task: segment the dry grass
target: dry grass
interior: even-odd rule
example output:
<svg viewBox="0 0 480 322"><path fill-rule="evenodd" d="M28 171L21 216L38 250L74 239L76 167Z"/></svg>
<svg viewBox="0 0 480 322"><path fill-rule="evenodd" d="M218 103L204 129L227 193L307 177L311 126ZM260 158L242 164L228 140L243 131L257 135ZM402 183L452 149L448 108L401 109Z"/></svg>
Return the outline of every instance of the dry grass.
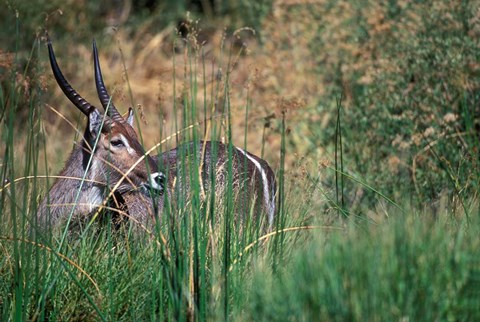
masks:
<svg viewBox="0 0 480 322"><path fill-rule="evenodd" d="M174 132L174 102L180 109L183 93L191 94L189 77L194 76L198 82L197 109L203 110L203 90L206 89L208 110L213 102L221 103L223 98L221 91L216 90L220 79L229 73L230 85L230 103L232 108L233 138L235 144L242 147L246 130L248 150L260 156L262 150L262 140L265 139L265 158L273 165L278 165L280 145L279 120L282 110L297 110L313 105L324 89L314 70L315 58L304 44L308 37L297 37L297 33L308 29L308 21L284 21L284 16L276 12L266 27L264 43L261 47L248 30L239 31L234 34L227 34L222 27L198 35L204 40L203 44L196 44L194 38L178 39L174 49L172 39L174 28L162 30L157 33L139 32L133 37L122 30L95 36L99 42L100 58L107 86L114 95L116 105L124 112L132 105L137 108L144 144L148 148ZM90 43L78 43L73 39L64 42L54 41L60 66L73 86L89 101L96 104ZM47 111L43 117L47 143L46 151L53 174L58 172L69 148L72 144L74 131L55 115ZM78 113L64 97L54 80L45 56L43 64L44 75L48 78L48 93L52 94L46 102L76 124L76 119L80 120L79 128L83 128L85 120L78 118ZM187 52L185 41L197 48L197 52ZM325 126L330 114L319 116L319 122ZM244 124L247 101L250 106L248 124ZM288 113L291 120L302 117L301 113ZM291 167L296 158L288 156L287 167ZM301 131L293 131L292 136L305 135ZM188 69L192 61L197 72ZM175 98L173 84L174 73L176 78ZM133 96L133 103L129 96L129 85ZM203 70L202 60L205 64L205 76Z"/></svg>
<svg viewBox="0 0 480 322"><path fill-rule="evenodd" d="M394 173L397 178L405 177L414 186L429 185L428 173L441 171L442 166L429 149L430 141L450 155L454 149L448 146L467 147L470 134L462 123L462 95L467 95L469 107L479 87L477 77L479 65L472 59L480 24L478 5L470 4L466 7L451 2L438 2L433 6L402 1L394 6L370 1L363 6L353 1L276 1L267 19L262 20L260 35L247 28L226 32L227 19L201 22L190 20L187 27L191 31L187 39L175 38L174 26L157 29L151 19L132 28L128 23L118 28L108 27L93 34L99 44L100 56L107 85L114 94L116 104L124 113L130 105L137 108L144 145L148 148L175 132L174 119L180 120L180 113L174 116L173 105L180 111L185 97L192 99L191 77L196 79L198 91L195 98L198 121L202 121L205 89L207 109L222 113L224 79L229 76L229 97L232 110L233 142L242 147L246 132L248 150L258 155L262 154L277 169L279 164L281 112L287 111L287 144L286 169L293 176L302 177L307 171L319 174L323 161L333 159L333 137L337 98L343 93L344 123L347 155L354 171L371 174L376 185L383 185L382 175L377 179L376 174ZM64 8L63 16L56 10L49 11L43 24L53 39L60 65L73 86L91 102L96 103L90 40L85 40L85 30L76 31L73 21L86 26L86 17ZM42 125L45 131L47 163L52 174L58 173L75 139L75 131L64 121L43 106L37 108L43 110ZM65 98L53 80L44 49L41 45L39 76L34 80L19 73L18 82L27 94L32 82L42 83L46 94L43 100L64 115L81 130L86 122ZM12 67L12 51L5 50L0 53L0 66ZM19 154L25 149L20 134L15 146ZM456 159L445 156L454 171L455 165L463 156ZM102 16L94 24L108 23L107 18ZM244 118L247 103L249 108L247 125ZM69 32L69 37L63 37L63 28ZM389 187L397 182L384 182ZM42 154L40 169L44 169Z"/></svg>

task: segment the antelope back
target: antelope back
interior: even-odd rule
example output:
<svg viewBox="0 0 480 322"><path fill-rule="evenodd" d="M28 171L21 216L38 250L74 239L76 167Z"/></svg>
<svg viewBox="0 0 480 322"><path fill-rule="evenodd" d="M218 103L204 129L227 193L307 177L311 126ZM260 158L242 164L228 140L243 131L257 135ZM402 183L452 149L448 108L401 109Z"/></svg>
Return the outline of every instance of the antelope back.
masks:
<svg viewBox="0 0 480 322"><path fill-rule="evenodd" d="M190 192L190 173L192 164L184 166L184 162L188 163L194 158L200 162L198 171L200 171L201 185L204 191L212 193L211 188L215 189L214 194L221 199L226 196L228 177L228 159L231 155L233 192L235 197L235 213L240 221L247 220L253 211L255 221L263 221L268 229L273 223L275 212L275 199L276 183L274 173L266 161L237 147L233 147L232 152L228 153L228 147L220 142L202 141L196 143L191 142L156 156L159 167L167 174L166 195L155 197L156 201L136 192L123 194L129 214L134 220L148 226L162 218L165 197L172 203L175 203L175 196L179 194L188 198ZM264 214L267 218L259 218L259 214ZM212 184L213 178L216 181Z"/></svg>
<svg viewBox="0 0 480 322"><path fill-rule="evenodd" d="M48 42L49 57L53 73L58 84L67 97L88 119L84 134L71 153L59 177L56 181L39 207L38 216L40 223L46 223L48 213L51 224L56 224L72 212L76 215L87 215L103 202L103 198L133 191L146 191L152 189L159 192L163 190L163 183L164 175L158 171L157 164L153 158L145 153L132 126L133 118L131 108L128 116L124 119L113 104L103 82L96 45L93 45L96 86L99 98L104 109L105 115L84 99L72 88L63 75L57 63L51 43ZM109 193L113 188L116 193ZM117 202L116 207L122 207Z"/></svg>

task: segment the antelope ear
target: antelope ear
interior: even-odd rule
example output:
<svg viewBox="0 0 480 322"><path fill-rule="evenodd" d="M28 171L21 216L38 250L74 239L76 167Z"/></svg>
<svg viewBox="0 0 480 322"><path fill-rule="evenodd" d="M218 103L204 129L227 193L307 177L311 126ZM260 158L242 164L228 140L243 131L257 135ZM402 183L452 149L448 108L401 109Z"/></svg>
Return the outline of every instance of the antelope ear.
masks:
<svg viewBox="0 0 480 322"><path fill-rule="evenodd" d="M97 109L92 109L90 113L88 115L88 128L89 132L92 137L92 138L96 139L99 134L101 133L102 121L102 116Z"/></svg>
<svg viewBox="0 0 480 322"><path fill-rule="evenodd" d="M130 107L128 113L127 118L126 116L126 121L129 125L133 127L134 125L134 112L132 107Z"/></svg>

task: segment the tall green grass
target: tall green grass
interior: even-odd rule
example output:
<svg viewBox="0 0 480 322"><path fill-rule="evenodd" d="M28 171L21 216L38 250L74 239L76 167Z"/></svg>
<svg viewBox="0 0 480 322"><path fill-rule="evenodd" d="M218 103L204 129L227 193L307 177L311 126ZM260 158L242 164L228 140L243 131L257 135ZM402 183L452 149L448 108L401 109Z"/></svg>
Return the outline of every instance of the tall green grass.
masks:
<svg viewBox="0 0 480 322"><path fill-rule="evenodd" d="M13 153L17 141L25 139L17 131L17 111L24 107L15 77L16 70L12 69L12 93L1 97L6 116L3 120L2 135L6 143L2 167L6 184L1 191L2 220L5 224L1 232L3 260L1 268L2 278L0 287L5 295L0 303L0 310L6 319L24 320L29 319L98 319L102 320L163 319L185 320L193 318L203 320L213 317L230 317L232 305L232 285L231 266L240 251L259 237L262 230L252 224L243 228L238 227L239 221L234 218L236 211L233 183L232 162L227 162L227 183L221 196L216 196L212 185L213 194L203 198L198 169L200 164L198 146L194 145L193 158L185 143L193 140L226 138L229 155L233 153L230 119L229 76L233 54L227 47L224 61L218 62L227 75L219 80L215 91L202 108L197 107L197 81L195 77L199 62L196 49L190 47L185 64L186 73L182 81L188 83L189 90L182 93L181 118L177 123L175 142L180 147L177 168L181 174L179 186L190 186L189 196L181 189L174 192L162 215L162 223L152 237L131 235L128 231L117 231L110 222L90 225L78 234L61 234L54 232L48 235L31 234L31 227L35 227L35 211L38 200L47 191L30 188L37 186L36 174L48 171L37 166L38 155L42 148L40 140L42 136L37 113L44 101L34 93L41 93L40 88L32 88L29 121L38 125L29 127L26 153ZM223 104L216 113L207 117L210 136L205 136L207 124L201 124L199 111L210 107L220 100ZM35 57L44 57L44 47L39 39L34 46ZM236 267L244 267L245 256L235 263ZM27 179L20 183L15 182L18 177ZM17 165L24 163L24 169L16 169Z"/></svg>
<svg viewBox="0 0 480 322"><path fill-rule="evenodd" d="M327 143L334 156L334 165L323 164L299 178L287 170L286 157L292 153L292 138L288 135L289 109L282 110L282 116L274 120L281 141L277 169L277 219L272 231L267 234L254 225L240 227L234 217L235 205L231 171L222 197L211 193L203 197L198 171L199 159L187 157L187 150L181 149L178 167L187 175L181 177L192 189L188 197L180 189L167 202L161 223L151 235L138 236L125 229L117 230L110 222L93 224L85 233L68 238L60 249L61 235L34 239L29 231L40 196L45 194L44 181L39 176L50 172L39 165L39 156L44 148L41 112L48 100L35 72L46 56L42 41L36 40L24 70L13 64L0 89L1 127L0 254L0 315L2 320L293 320L381 321L388 320L478 320L480 316L479 208L478 195L478 167L468 167L478 160L478 141L474 136L475 94L465 92L461 107L463 123L465 127L465 152L458 156L458 166L454 166L449 157L452 148L448 136L435 141L428 150L435 162L434 172L422 167L422 178L432 177L431 183L455 193L446 193L421 204L412 194L426 196L433 195L424 181L415 192L393 184L399 181L381 177L389 173L383 170L373 175L369 168L384 169L377 150L370 156L360 149L372 142L363 138L365 126L354 127L351 119L364 122L363 113L368 110L360 98L357 102L364 110L351 112L339 99L331 114L336 115L335 125L328 129L333 139ZM184 75L172 75L173 81L187 84L185 92L174 94L175 115L181 115L170 132L178 134L166 145L179 146L191 140L224 138L232 154L231 68L237 54L230 45L222 49L222 58L215 64L225 72L219 77L213 77L211 91L200 104L197 94L209 92L196 77L198 69L209 79L204 67L211 63L192 39L187 43L185 61L172 61L174 66L184 66ZM255 107L248 94L246 100L244 142L247 142L248 112ZM26 95L17 73L30 76L32 82ZM359 190L369 198L352 197ZM393 127L383 132L388 134L399 128Z"/></svg>
<svg viewBox="0 0 480 322"><path fill-rule="evenodd" d="M480 264L478 257L478 220L467 228L465 224L454 227L434 220L430 215L409 209L407 216L393 209L388 211L390 218L377 225L367 225L361 229L350 222L344 230L328 234L323 231L316 232L311 240L290 252L275 275L268 268L268 259L259 262L251 276L238 289L238 302L234 316L241 320L272 321L308 321L315 320L338 321L383 321L387 320L458 321L477 321L480 316L479 302Z"/></svg>

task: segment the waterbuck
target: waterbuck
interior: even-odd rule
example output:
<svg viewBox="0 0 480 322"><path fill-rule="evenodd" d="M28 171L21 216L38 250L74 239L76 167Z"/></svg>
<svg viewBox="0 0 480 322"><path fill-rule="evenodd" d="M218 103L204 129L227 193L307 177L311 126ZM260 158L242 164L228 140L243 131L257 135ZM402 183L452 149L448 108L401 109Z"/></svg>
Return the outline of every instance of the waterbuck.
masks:
<svg viewBox="0 0 480 322"><path fill-rule="evenodd" d="M127 192L151 190L161 192L164 188L164 174L158 171L157 163L151 156L147 155L138 140L136 132L131 125L133 120L132 109L125 120L109 100L109 96L103 84L101 72L98 62L98 55L95 43L93 45L95 77L98 96L105 111L105 115L78 94L71 86L63 75L57 63L51 41L48 42L49 59L54 76L59 86L67 97L88 119L83 136L75 145L60 174L39 206L37 213L38 226L43 228L48 225L57 226L68 218L71 212L76 219L88 218L88 215L96 211L114 188L113 196L122 201L121 195Z"/></svg>
<svg viewBox="0 0 480 322"><path fill-rule="evenodd" d="M93 47L96 85L98 96L107 115L103 115L76 92L63 77L56 61L50 41L48 47L51 66L57 82L69 100L89 118L84 136L73 150L60 176L54 184L39 208L38 217L41 223L46 222L47 217L54 225L66 217L77 202L74 211L75 216L88 216L103 202L109 189L116 186L114 208L128 213L128 217L145 226L150 226L162 217L164 198L169 198L179 191L188 195L190 188L190 171L184 169L185 160L196 160L200 178L202 191L208 191L213 187L217 196L223 197L230 176L239 212L249 213L252 209L255 214L263 213L267 215L266 225L271 228L275 213L275 193L276 185L274 173L266 161L237 147L225 145L215 141L204 141L185 143L176 148L154 157L145 154L144 150L139 143L133 125L133 112L131 108L128 115L124 120L113 103L104 85L95 42ZM146 160L138 162L141 157ZM85 182L79 179L85 177Z"/></svg>

